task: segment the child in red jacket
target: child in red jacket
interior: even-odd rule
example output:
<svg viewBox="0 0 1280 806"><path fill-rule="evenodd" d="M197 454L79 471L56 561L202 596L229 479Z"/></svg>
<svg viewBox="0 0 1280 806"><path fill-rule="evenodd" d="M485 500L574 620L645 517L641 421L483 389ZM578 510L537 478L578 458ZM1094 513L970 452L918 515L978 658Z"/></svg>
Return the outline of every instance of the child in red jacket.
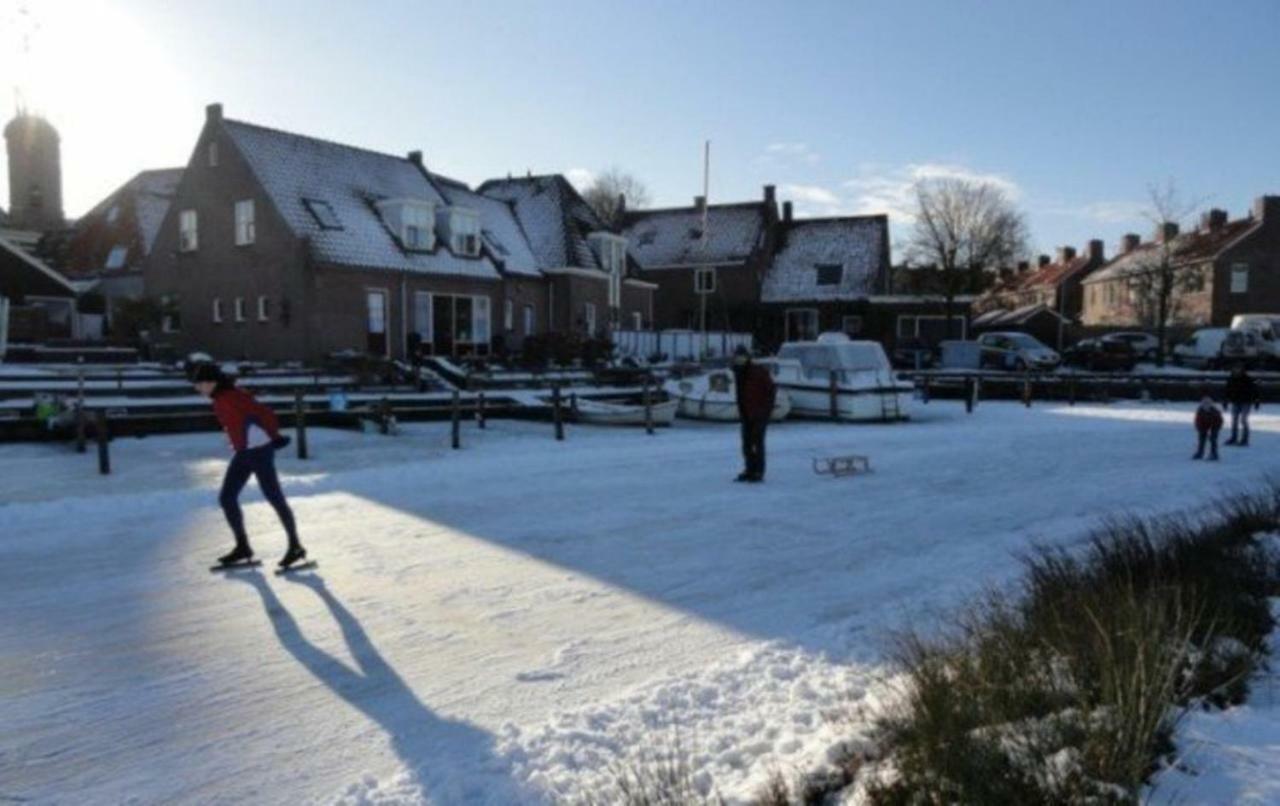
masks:
<svg viewBox="0 0 1280 806"><path fill-rule="evenodd" d="M288 535L289 546L279 565L282 569L306 558L306 552L298 540L294 517L281 489L274 465L274 451L289 445L289 439L280 433L277 419L273 411L239 388L213 364L198 366L192 380L198 392L211 399L215 415L230 441L234 454L223 481L219 501L235 538L235 549L217 560L224 565L249 562L254 557L245 530L238 497L251 475L256 477L262 493L275 510Z"/></svg>
<svg viewBox="0 0 1280 806"><path fill-rule="evenodd" d="M1209 459L1216 462L1219 458L1218 453L1218 437L1223 424L1223 418L1222 414L1210 397L1206 396L1202 400L1196 412L1194 421L1198 436L1198 446L1197 451L1192 458L1198 460L1203 458L1207 441L1210 447Z"/></svg>

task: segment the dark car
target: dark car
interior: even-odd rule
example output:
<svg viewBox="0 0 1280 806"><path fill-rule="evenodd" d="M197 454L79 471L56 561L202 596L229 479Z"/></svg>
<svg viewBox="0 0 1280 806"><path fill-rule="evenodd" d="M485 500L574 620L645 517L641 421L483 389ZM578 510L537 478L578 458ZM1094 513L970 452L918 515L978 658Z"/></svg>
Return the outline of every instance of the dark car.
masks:
<svg viewBox="0 0 1280 806"><path fill-rule="evenodd" d="M1139 357L1130 343L1121 340L1092 338L1083 340L1063 352L1063 364L1092 371L1132 371L1136 365Z"/></svg>
<svg viewBox="0 0 1280 806"><path fill-rule="evenodd" d="M930 369L936 364L936 357L935 352L931 346L921 339L909 338L899 339L890 357L892 366L899 369Z"/></svg>

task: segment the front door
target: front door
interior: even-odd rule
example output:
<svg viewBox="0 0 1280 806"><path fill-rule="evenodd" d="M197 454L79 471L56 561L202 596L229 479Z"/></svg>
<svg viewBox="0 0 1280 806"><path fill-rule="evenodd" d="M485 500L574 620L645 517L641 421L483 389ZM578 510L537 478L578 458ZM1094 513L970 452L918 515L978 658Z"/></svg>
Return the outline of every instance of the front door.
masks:
<svg viewBox="0 0 1280 806"><path fill-rule="evenodd" d="M454 297L446 295L434 295L432 309L432 327L435 355L454 356Z"/></svg>
<svg viewBox="0 0 1280 806"><path fill-rule="evenodd" d="M366 351L370 354L385 357L388 353L387 326L387 295L385 291L377 290L367 290L366 294L367 316L367 334Z"/></svg>

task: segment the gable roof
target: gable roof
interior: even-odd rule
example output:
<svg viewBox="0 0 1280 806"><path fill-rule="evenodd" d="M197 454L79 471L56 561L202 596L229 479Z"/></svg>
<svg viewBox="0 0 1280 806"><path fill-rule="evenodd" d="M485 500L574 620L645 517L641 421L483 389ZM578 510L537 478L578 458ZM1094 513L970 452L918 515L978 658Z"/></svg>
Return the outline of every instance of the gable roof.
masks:
<svg viewBox="0 0 1280 806"><path fill-rule="evenodd" d="M5 238L0 237L0 295L7 296L26 295L68 297L76 295L76 290L66 278Z"/></svg>
<svg viewBox="0 0 1280 806"><path fill-rule="evenodd" d="M76 221L74 240L86 237L90 229L109 232L110 246L139 246L141 254L132 255L134 264L140 264L150 252L174 197L185 168L143 170L109 195ZM123 207L131 207L133 218L113 220ZM132 222L134 229L131 233L124 226Z"/></svg>
<svg viewBox="0 0 1280 806"><path fill-rule="evenodd" d="M971 327L980 328L1011 326L1024 326L1037 316L1047 315L1064 323L1069 322L1065 318L1048 306L1042 303L1023 306L1012 310L1003 309L991 310L971 320Z"/></svg>
<svg viewBox="0 0 1280 806"><path fill-rule="evenodd" d="M464 183L435 174L430 175L450 204L477 210L480 215L483 247L489 254L491 259L504 271L525 276L541 276L539 266L513 208L509 203L482 195L469 189Z"/></svg>
<svg viewBox="0 0 1280 806"><path fill-rule="evenodd" d="M802 220L782 224L781 244L765 274L761 295L763 303L779 302L864 299L876 292L888 263L887 215L875 215ZM839 283L819 284L819 266L840 266Z"/></svg>
<svg viewBox="0 0 1280 806"><path fill-rule="evenodd" d="M624 215L623 230L636 258L645 269L652 269L746 262L756 250L763 247L768 226L767 202L751 202L708 206L706 240L702 238L703 214L698 206L630 211Z"/></svg>
<svg viewBox="0 0 1280 806"><path fill-rule="evenodd" d="M1180 234L1171 242L1173 263L1181 265L1214 259L1221 251L1237 239L1245 235L1261 222L1249 217L1227 222L1213 230L1199 229ZM1152 270L1154 262L1160 259L1161 245L1154 241L1148 241L1117 257L1086 279L1084 283L1089 284L1118 279Z"/></svg>
<svg viewBox="0 0 1280 806"><path fill-rule="evenodd" d="M478 192L487 197L507 203L514 211L540 268L544 270L566 267L601 269L600 263L588 241L588 234L609 230L563 175L548 175L488 180L480 185Z"/></svg>
<svg viewBox="0 0 1280 806"><path fill-rule="evenodd" d="M388 228L374 205L385 199L413 199L445 207L450 202L417 164L409 159L231 120L221 121L221 125L294 235L307 239L314 258L321 262L366 268L378 268L498 280L498 270L485 252L474 258L454 255L445 243L439 243L433 252L407 252ZM341 224L340 229L322 227L307 205L308 199L326 203Z"/></svg>

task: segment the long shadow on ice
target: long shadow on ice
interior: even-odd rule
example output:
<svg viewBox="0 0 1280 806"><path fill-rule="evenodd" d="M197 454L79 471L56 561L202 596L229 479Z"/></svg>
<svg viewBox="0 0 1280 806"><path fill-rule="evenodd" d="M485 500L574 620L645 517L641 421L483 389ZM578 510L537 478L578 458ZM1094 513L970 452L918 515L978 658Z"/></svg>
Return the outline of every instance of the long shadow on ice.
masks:
<svg viewBox="0 0 1280 806"><path fill-rule="evenodd" d="M518 804L530 799L508 778L507 765L495 756L491 734L464 722L441 718L424 705L396 671L385 661L359 622L317 575L288 577L289 581L315 591L334 618L359 669L352 669L308 640L261 573L235 575L231 577L252 584L261 599L280 644L320 682L381 727L389 737L393 750L411 775L412 798L435 802Z"/></svg>

